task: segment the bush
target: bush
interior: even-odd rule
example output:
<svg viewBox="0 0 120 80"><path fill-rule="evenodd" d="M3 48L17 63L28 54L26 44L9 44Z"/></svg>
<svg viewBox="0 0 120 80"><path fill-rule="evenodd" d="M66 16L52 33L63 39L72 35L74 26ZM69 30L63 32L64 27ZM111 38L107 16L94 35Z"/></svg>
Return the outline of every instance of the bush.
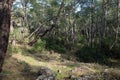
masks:
<svg viewBox="0 0 120 80"><path fill-rule="evenodd" d="M106 57L104 53L99 49L97 48L83 47L83 49L82 47L80 51L79 49L76 53L77 56L79 61L88 62L95 62L104 63L106 61Z"/></svg>
<svg viewBox="0 0 120 80"><path fill-rule="evenodd" d="M111 57L110 55L111 58L120 59L120 48L119 47L115 47L110 51L111 53Z"/></svg>
<svg viewBox="0 0 120 80"><path fill-rule="evenodd" d="M34 44L32 48L32 51L36 52L40 52L45 49L45 46L46 42L41 40L40 38L37 42L37 43Z"/></svg>
<svg viewBox="0 0 120 80"><path fill-rule="evenodd" d="M61 39L54 37L55 38L50 37L45 39L46 41L46 48L49 50L54 50L55 52L64 53L66 52L66 47L65 49L64 43Z"/></svg>
<svg viewBox="0 0 120 80"><path fill-rule="evenodd" d="M66 52L65 48L62 47L58 45L54 44L49 46L49 50L54 50L55 52L64 53Z"/></svg>

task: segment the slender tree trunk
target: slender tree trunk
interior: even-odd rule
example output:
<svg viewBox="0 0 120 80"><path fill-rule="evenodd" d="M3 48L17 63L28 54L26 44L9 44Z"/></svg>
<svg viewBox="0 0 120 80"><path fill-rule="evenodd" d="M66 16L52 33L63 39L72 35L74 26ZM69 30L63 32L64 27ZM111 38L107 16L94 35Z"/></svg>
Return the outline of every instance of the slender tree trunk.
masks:
<svg viewBox="0 0 120 80"><path fill-rule="evenodd" d="M93 0L91 0L90 7L91 8L90 17L91 21L90 26L90 46L93 47L93 7L94 3L93 5Z"/></svg>
<svg viewBox="0 0 120 80"><path fill-rule="evenodd" d="M105 26L106 20L106 6L107 2L106 1L108 0L102 0L102 17L101 15L102 18L101 23L102 25L100 27L99 36L99 40L100 44L99 42L100 48L102 48L104 36L105 29L106 25Z"/></svg>
<svg viewBox="0 0 120 80"><path fill-rule="evenodd" d="M117 23L116 21L117 25L117 27L114 32L115 32L115 39L110 47L110 50L114 47L118 40L119 36L119 32L120 24L119 18L119 14L120 10L119 12L120 4L120 0L117 0L117 4L116 2L117 6L117 15L116 13L117 17L117 21L116 19Z"/></svg>
<svg viewBox="0 0 120 80"><path fill-rule="evenodd" d="M100 30L100 38L99 36L100 43L100 47L101 49L103 45L103 41L105 33L106 21L106 8L107 0L102 0L102 22L101 20L102 25L99 27L101 27Z"/></svg>
<svg viewBox="0 0 120 80"><path fill-rule="evenodd" d="M73 37L73 42L74 46L76 43L76 20L74 20L73 25L73 34L74 32Z"/></svg>
<svg viewBox="0 0 120 80"><path fill-rule="evenodd" d="M21 4L23 8L24 13L23 20L23 27L28 27L28 23L27 14L27 2L25 0L21 0Z"/></svg>
<svg viewBox="0 0 120 80"><path fill-rule="evenodd" d="M0 0L0 7L1 5L0 14L0 73L2 70L2 68L6 53L8 44L9 33L10 29L10 16L11 18L10 13L10 0Z"/></svg>

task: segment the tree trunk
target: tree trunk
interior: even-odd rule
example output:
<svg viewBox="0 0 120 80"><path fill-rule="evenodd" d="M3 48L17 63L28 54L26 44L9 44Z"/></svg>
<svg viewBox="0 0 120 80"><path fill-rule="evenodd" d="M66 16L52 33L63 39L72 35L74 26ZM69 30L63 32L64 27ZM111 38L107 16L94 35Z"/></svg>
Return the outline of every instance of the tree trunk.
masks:
<svg viewBox="0 0 120 80"><path fill-rule="evenodd" d="M52 23L50 28L45 31L42 35L39 35L40 38L44 37L47 33L53 30L57 25L58 24L56 24L58 20L60 17L60 15L64 6L64 4L65 0L62 0L61 3L61 4L56 16L54 16L54 17L51 21ZM37 37L36 39L28 43L28 45L32 46L34 44L37 42Z"/></svg>
<svg viewBox="0 0 120 80"><path fill-rule="evenodd" d="M120 23L119 19L120 21L119 16L119 14L120 10L119 12L120 4L120 0L117 0L117 4L116 2L117 8L117 15L116 13L117 17L117 21L116 19L117 27L118 28L114 29L115 34L115 38L111 46L110 45L110 50L112 50L112 49L117 43L119 37L119 33Z"/></svg>
<svg viewBox="0 0 120 80"><path fill-rule="evenodd" d="M90 20L91 18L90 23L90 46L92 49L93 45L93 26L94 28L93 17L94 11L93 10L94 6L93 2L94 4L93 0L91 0L90 7L91 11L90 12Z"/></svg>
<svg viewBox="0 0 120 80"><path fill-rule="evenodd" d="M8 44L8 41L10 29L10 3L9 5L10 1L11 0L1 0L0 3L1 8L0 9L0 73L2 70L2 68L6 53Z"/></svg>

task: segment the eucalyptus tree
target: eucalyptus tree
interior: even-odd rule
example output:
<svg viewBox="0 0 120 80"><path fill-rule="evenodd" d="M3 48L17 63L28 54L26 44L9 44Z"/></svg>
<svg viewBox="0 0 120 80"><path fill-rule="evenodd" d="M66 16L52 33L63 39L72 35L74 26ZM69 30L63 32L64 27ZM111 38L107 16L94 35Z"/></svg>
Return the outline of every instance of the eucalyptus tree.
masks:
<svg viewBox="0 0 120 80"><path fill-rule="evenodd" d="M7 49L8 43L9 34L10 30L10 17L11 17L10 13L13 1L14 0L0 0L0 71L1 73L3 64Z"/></svg>

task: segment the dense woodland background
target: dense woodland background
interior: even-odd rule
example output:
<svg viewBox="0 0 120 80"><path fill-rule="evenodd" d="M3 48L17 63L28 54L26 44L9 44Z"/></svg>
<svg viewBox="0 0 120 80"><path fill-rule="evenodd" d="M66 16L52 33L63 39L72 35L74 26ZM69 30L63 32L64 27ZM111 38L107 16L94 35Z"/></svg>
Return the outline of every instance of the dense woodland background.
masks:
<svg viewBox="0 0 120 80"><path fill-rule="evenodd" d="M35 1L29 0L17 0L13 5L12 12L12 16L11 25L12 29L10 38L14 38L18 41L22 41L27 38L30 42L29 45L33 45L35 44L37 40L41 40L41 42L45 47L46 49L64 53L64 52L74 50L72 51L81 50L79 51L83 54L81 51L85 51L86 53L88 50L89 55L95 53L96 55L103 54L110 57L119 58L120 56L119 52L120 46L120 33L119 35L120 30L119 25L120 27L120 16L119 18L120 12L120 1L118 0L39 0ZM41 44L39 47L41 46L42 48Z"/></svg>
<svg viewBox="0 0 120 80"><path fill-rule="evenodd" d="M117 70L114 72L118 73L118 75L116 79L110 78L105 80L119 80L120 78L120 71L119 73L120 65L119 61L120 57L120 0L17 0L13 2L12 1L12 0L2 0L1 2L0 0L0 5L2 1L7 4L7 1L12 3L10 5L11 12L7 10L7 7L3 8L3 12L2 13L2 8L0 7L0 36L0 40L1 42L0 47L5 44L5 49L1 48L0 49L1 50L0 54L4 55L6 53L6 49L7 45L8 45L7 57L11 58L12 57L19 56L21 56L16 54L22 53L24 55L31 55L35 56L39 54L39 56L37 56L43 60L47 61L48 57L47 60L44 55L51 57L50 55L53 55L58 54L55 56L63 55L62 57L62 61L66 60L81 63L76 65L74 63L73 65L70 69L77 67L81 65L82 65L81 62L85 64L88 68L87 63L89 63L91 67L93 64L91 63L96 63L93 65L98 66L98 64L102 66L100 69L105 67L106 65L108 70L113 67L112 71ZM61 72L65 71L60 69L58 70L55 69L57 76L58 80L64 80L63 75L59 76ZM6 34L7 32L9 35L9 43L8 43L8 39L2 39L3 38L2 34ZM0 68L3 64L4 56L0 57L1 62L0 63ZM10 33L5 29L8 29L4 26L10 26ZM9 14L4 15L5 11L8 11L8 13ZM97 80L102 80L104 79L94 79ZM75 79L69 79L72 80L77 80ZM2 25L4 24L9 24L7 25ZM2 42L5 40L7 42ZM25 68L25 70L29 70ZM9 15L6 17L4 16ZM8 35L6 35L7 37L8 38ZM3 31L6 30L6 32ZM37 59L36 57L34 58Z"/></svg>

